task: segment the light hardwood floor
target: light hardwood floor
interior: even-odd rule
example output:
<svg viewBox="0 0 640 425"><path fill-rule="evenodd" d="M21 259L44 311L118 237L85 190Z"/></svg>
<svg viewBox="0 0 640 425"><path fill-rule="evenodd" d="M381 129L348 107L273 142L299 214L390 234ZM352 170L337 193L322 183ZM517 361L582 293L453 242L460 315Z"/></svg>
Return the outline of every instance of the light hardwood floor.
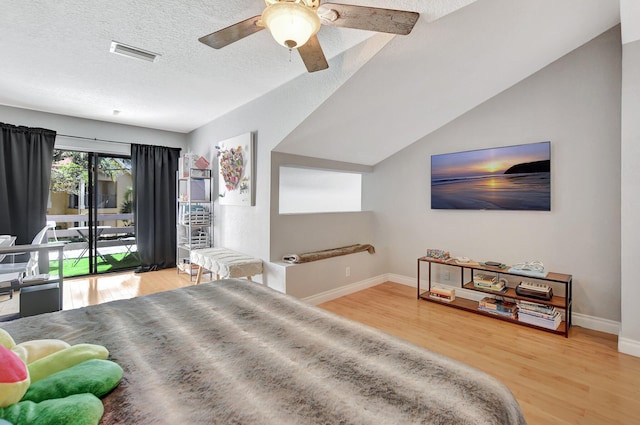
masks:
<svg viewBox="0 0 640 425"><path fill-rule="evenodd" d="M379 329L415 344L471 365L492 375L505 384L515 395L529 424L535 425L564 424L640 424L640 358L617 353L617 337L577 327L572 328L569 338L535 330L416 299L415 289L395 283L386 283L322 304L322 308ZM147 294L190 285L187 274L178 275L174 269L135 275L131 273L106 275L98 277L65 280L64 302L65 309Z"/></svg>
<svg viewBox="0 0 640 425"><path fill-rule="evenodd" d="M125 299L188 286L196 283L189 280L189 276L183 273L178 274L175 269L167 269L158 271L136 274L132 272L107 274L87 277L64 279L63 308L67 310L121 299Z"/></svg>
<svg viewBox="0 0 640 425"><path fill-rule="evenodd" d="M386 283L325 303L321 307L370 326L377 328L418 345L476 367L492 375L505 384L515 395L529 424L640 424L640 358L618 353L616 336L577 327L571 329L569 338L528 328L444 306L417 300L414 288L392 283Z"/></svg>

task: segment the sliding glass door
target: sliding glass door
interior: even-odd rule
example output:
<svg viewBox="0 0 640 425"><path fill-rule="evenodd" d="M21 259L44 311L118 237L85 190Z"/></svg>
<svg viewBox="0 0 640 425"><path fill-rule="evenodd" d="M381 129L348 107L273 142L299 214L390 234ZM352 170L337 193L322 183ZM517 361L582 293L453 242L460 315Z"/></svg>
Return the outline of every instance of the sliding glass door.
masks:
<svg viewBox="0 0 640 425"><path fill-rule="evenodd" d="M135 236L135 225L133 221L133 200L130 157L79 151L55 150L52 171L52 180L47 219L51 227L49 234L50 239L66 242L64 253L64 271L66 277L100 273L131 269L139 266ZM55 269L53 261L50 266Z"/></svg>

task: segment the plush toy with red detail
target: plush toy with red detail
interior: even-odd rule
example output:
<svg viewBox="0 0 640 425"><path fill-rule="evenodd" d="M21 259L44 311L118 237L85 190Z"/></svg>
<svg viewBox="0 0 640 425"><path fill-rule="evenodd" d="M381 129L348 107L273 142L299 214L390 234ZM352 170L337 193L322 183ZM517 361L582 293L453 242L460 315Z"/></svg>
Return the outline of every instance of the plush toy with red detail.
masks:
<svg viewBox="0 0 640 425"><path fill-rule="evenodd" d="M30 384L30 378L26 364L12 351L0 345L0 365L3 365L0 369L0 407L5 407L19 402L26 392Z"/></svg>
<svg viewBox="0 0 640 425"><path fill-rule="evenodd" d="M54 424L77 425L98 425L104 411L101 398L118 385L122 377L122 368L114 362L106 360L109 354L105 347L92 344L84 344L70 345L62 341L49 339L29 341L17 345L7 332L0 328L0 425L8 423L15 425L43 425Z"/></svg>

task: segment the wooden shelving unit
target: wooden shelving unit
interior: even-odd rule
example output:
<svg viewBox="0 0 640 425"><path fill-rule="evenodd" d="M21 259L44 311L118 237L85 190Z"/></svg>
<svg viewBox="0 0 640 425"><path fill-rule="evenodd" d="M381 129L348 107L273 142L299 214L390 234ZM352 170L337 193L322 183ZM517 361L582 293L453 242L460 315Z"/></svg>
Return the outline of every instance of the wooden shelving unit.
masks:
<svg viewBox="0 0 640 425"><path fill-rule="evenodd" d="M491 266L459 263L454 260L444 261L427 257L419 257L417 264L418 268L417 279L417 298L423 300L464 310L501 320L561 335L567 337L571 326L572 298L572 275L550 272L544 277L536 277L527 275L523 273L510 272L506 269ZM428 297L432 284L432 264L460 268L460 279L459 288L470 291L482 293L492 297L513 300L523 300L556 307L564 313L564 318L557 330L522 322L517 319L490 313L479 309L479 303L473 300L462 298L456 294L456 298L449 302L442 301ZM554 295L549 301L517 295L514 287L510 287L504 292L500 292L483 289L476 287L473 282L473 275L475 271L491 272L498 276L515 277L530 281L539 281L547 283L554 288ZM421 270L424 263L428 264L427 290L421 288ZM563 295L555 295L556 291Z"/></svg>

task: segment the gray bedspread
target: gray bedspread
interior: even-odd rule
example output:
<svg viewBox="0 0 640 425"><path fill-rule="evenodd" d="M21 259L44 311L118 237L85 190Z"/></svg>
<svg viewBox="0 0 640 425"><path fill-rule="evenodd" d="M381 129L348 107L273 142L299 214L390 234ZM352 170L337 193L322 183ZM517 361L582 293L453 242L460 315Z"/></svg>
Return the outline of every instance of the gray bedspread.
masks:
<svg viewBox="0 0 640 425"><path fill-rule="evenodd" d="M119 386L103 399L106 411L101 424L459 424L525 424L519 406L507 388L483 372L291 298L258 284L243 280L230 279L101 305L25 318L1 324L18 342L43 338L58 338L71 343L87 342L107 346L112 360L124 367L124 377Z"/></svg>

